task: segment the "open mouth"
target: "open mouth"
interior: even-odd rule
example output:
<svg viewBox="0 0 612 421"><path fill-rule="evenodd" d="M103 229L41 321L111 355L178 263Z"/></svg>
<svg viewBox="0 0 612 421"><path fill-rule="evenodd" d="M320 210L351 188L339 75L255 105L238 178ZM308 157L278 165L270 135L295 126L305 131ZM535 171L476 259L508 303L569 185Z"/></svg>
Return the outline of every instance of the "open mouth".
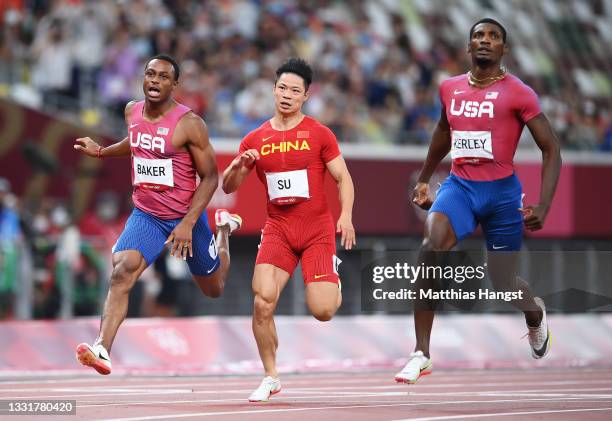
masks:
<svg viewBox="0 0 612 421"><path fill-rule="evenodd" d="M477 52L482 53L490 53L492 52L491 49L485 47L481 47L477 49Z"/></svg>
<svg viewBox="0 0 612 421"><path fill-rule="evenodd" d="M283 108L290 108L291 106L292 105L288 102L286 102L282 101L281 103L280 101L280 106Z"/></svg>
<svg viewBox="0 0 612 421"><path fill-rule="evenodd" d="M156 98L160 96L160 91L158 88L154 87L150 87L149 89L148 87L147 93L149 97Z"/></svg>

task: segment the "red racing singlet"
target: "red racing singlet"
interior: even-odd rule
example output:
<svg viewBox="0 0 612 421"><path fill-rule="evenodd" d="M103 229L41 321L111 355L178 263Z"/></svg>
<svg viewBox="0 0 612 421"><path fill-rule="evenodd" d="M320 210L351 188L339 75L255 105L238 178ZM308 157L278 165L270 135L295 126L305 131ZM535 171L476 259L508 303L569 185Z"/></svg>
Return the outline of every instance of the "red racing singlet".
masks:
<svg viewBox="0 0 612 421"><path fill-rule="evenodd" d="M330 214L324 190L324 179L327 163L339 156L340 152L336 138L331 130L310 116L304 116L303 120L293 129L282 131L274 130L269 121L251 132L242 140L239 151L240 154L249 149L257 149L261 157L256 163L256 173L266 189L268 200L267 210L270 217L278 216L283 217L300 216L315 217Z"/></svg>

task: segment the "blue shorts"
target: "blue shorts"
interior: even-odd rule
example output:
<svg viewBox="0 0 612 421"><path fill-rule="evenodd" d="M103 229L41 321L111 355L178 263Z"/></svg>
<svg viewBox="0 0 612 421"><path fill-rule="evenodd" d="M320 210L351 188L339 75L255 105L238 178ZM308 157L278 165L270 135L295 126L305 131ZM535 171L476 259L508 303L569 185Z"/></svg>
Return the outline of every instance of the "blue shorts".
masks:
<svg viewBox="0 0 612 421"><path fill-rule="evenodd" d="M464 179L452 174L443 183L436 194L436 198L429 212L440 212L446 215L449 219L458 242L470 235L480 223L485 234L488 250L517 251L521 249L523 232L523 218L521 213L518 209L522 206L522 190L520 182L514 174L502 179L491 181L476 181Z"/></svg>
<svg viewBox="0 0 612 421"><path fill-rule="evenodd" d="M155 260L163 250L165 242L172 231L182 219L162 220L135 207L126 223L123 231L112 250L113 253L128 250L136 250L140 252L149 266ZM220 266L220 262L214 237L209 227L206 212L203 212L192 231L192 243L193 257L187 257L187 263L193 275L206 276L211 275Z"/></svg>

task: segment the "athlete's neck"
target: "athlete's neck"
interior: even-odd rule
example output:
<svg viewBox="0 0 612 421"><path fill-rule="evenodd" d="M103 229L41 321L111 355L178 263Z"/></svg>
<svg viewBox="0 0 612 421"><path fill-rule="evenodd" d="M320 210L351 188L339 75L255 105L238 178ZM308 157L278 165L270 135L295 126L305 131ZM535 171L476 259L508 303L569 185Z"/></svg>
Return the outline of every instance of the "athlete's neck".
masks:
<svg viewBox="0 0 612 421"><path fill-rule="evenodd" d="M473 62L470 72L473 77L479 80L485 80L489 78L494 78L503 74L505 71L502 67L499 62L493 62L485 64L481 64Z"/></svg>
<svg viewBox="0 0 612 421"><path fill-rule="evenodd" d="M145 99L145 105L143 109L143 117L148 120L156 120L160 118L176 105L176 102L171 98L170 98L162 103L151 102Z"/></svg>
<svg viewBox="0 0 612 421"><path fill-rule="evenodd" d="M270 120L271 125L274 130L283 131L290 130L294 128L299 125L305 116L300 110L298 112L286 115L276 112L274 116Z"/></svg>

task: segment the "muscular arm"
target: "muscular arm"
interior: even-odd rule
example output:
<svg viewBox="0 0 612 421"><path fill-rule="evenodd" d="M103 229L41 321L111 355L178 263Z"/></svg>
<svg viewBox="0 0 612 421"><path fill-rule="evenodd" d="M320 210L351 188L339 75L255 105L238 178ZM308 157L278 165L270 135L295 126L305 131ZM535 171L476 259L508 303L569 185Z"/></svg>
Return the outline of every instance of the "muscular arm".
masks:
<svg viewBox="0 0 612 421"><path fill-rule="evenodd" d="M170 255L186 260L188 255L193 257L192 236L193 228L211 199L218 185L218 177L215 153L209 141L208 130L203 120L198 116L190 112L183 117L177 125L173 136L179 139L175 147L180 148L185 147L191 155L195 168L201 180L192 198L189 210L168 237L165 244L172 243Z"/></svg>
<svg viewBox="0 0 612 421"><path fill-rule="evenodd" d="M354 186L349 172L345 162L342 156L338 156L325 165L337 184L341 206L341 214L337 226L337 232L342 232L341 243L346 249L351 249L355 242L355 232L352 223L352 212L354 200Z"/></svg>
<svg viewBox="0 0 612 421"><path fill-rule="evenodd" d="M190 113L180 121L184 126L185 133L187 137L187 141L185 145L192 157L197 172L200 177L201 181L194 194L188 213L184 216L183 221L187 222L193 227L204 210L210 201L218 185L218 176L216 159L214 150L209 140L208 131L207 127L203 120L194 114Z"/></svg>
<svg viewBox="0 0 612 421"><path fill-rule="evenodd" d="M529 229L534 230L541 229L552 202L558 181L562 161L560 151L560 143L556 135L553 131L548 120L542 112L539 115L533 118L526 124L542 154L541 188L539 202L538 206L529 206L524 209L528 211L526 214L525 223Z"/></svg>
<svg viewBox="0 0 612 421"><path fill-rule="evenodd" d="M413 202L418 206L426 210L430 209L433 201L429 196L429 181L433 173L443 158L447 155L451 148L451 144L450 127L446 115L445 109L442 108L440 119L434 130L431 143L429 147L427 156L419 175L416 185L413 191Z"/></svg>
<svg viewBox="0 0 612 421"><path fill-rule="evenodd" d="M419 183L428 183L433 173L443 158L447 155L451 148L451 144L450 129L445 110L446 109L442 108L441 115L439 120L434 130L431 143L429 147L427 156L419 175L418 180Z"/></svg>

